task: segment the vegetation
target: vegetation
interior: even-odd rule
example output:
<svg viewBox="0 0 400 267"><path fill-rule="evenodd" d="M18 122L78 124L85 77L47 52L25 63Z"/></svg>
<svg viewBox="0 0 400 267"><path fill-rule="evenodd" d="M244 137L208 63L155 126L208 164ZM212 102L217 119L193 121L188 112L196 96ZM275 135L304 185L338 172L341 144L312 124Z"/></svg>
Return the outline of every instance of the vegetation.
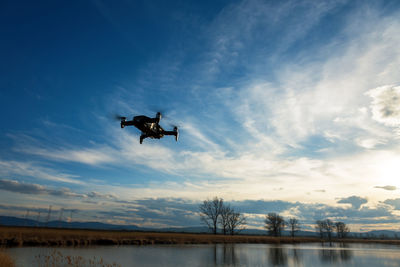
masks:
<svg viewBox="0 0 400 267"><path fill-rule="evenodd" d="M334 222L329 219L324 219L326 220L320 220L316 221L316 228L320 235L320 238L324 238L325 235L328 239L330 242L332 239L332 234L336 229L337 234L337 238L343 238L347 237L347 236L350 231L349 227L344 223L342 222Z"/></svg>
<svg viewBox="0 0 400 267"><path fill-rule="evenodd" d="M324 234L324 224L322 220L318 220L316 221L316 225L315 227L317 231L318 232L321 239L323 238Z"/></svg>
<svg viewBox="0 0 400 267"><path fill-rule="evenodd" d="M7 254L1 251L0 252L0 266L5 267L14 267L15 265L14 260Z"/></svg>
<svg viewBox="0 0 400 267"><path fill-rule="evenodd" d="M297 237L293 238L289 237L258 236L252 235L225 235L203 234L168 233L146 232L116 231L85 230L73 229L21 227L3 227L0 227L0 244L4 246L79 246L102 245L141 245L164 244L205 244L228 243L261 243L265 244L272 243L293 243L320 242L321 238L311 237ZM400 240L379 240L346 238L339 241L344 242L359 242L393 244L400 245Z"/></svg>
<svg viewBox="0 0 400 267"><path fill-rule="evenodd" d="M292 238L296 235L294 234L300 230L300 225L299 221L295 218L290 218L288 222L289 230L290 230L290 234Z"/></svg>
<svg viewBox="0 0 400 267"><path fill-rule="evenodd" d="M344 223L342 222L336 222L335 224L335 228L337 233L337 237L340 238L346 238L348 234L350 231L349 227Z"/></svg>
<svg viewBox="0 0 400 267"><path fill-rule="evenodd" d="M211 229L214 234L217 234L217 227L219 220L220 217L224 207L223 206L223 199L218 199L220 198L216 197L212 200L204 200L203 204L200 205L200 212L201 220Z"/></svg>
<svg viewBox="0 0 400 267"><path fill-rule="evenodd" d="M201 221L209 227L213 234L217 234L219 224L221 227L222 232L224 235L228 234L232 235L243 230L246 223L246 218L229 205L225 205L222 198L215 197L211 200L205 200L199 207L200 211L200 215Z"/></svg>
<svg viewBox="0 0 400 267"><path fill-rule="evenodd" d="M244 227L246 224L246 219L243 215L238 212L236 212L232 209L230 214L228 217L228 230L229 234L233 235L236 233L234 232L239 232L244 229Z"/></svg>
<svg viewBox="0 0 400 267"><path fill-rule="evenodd" d="M278 238L266 236L242 235L225 235L203 234L175 233L142 232L120 231L81 230L75 229L17 227L0 227L0 243L4 246L79 246L102 245L141 245L164 244L205 244L228 243L288 243L311 242L318 242L319 238L299 237L293 239L289 237L282 237Z"/></svg>
<svg viewBox="0 0 400 267"><path fill-rule="evenodd" d="M271 236L279 237L281 234L285 226L285 222L283 218L278 214L274 213L270 213L266 216L265 221L265 227L268 231Z"/></svg>
<svg viewBox="0 0 400 267"><path fill-rule="evenodd" d="M81 256L75 256L63 255L61 252L54 249L47 255L39 255L35 257L36 262L36 266L42 267L53 266L60 266L83 267L120 267L121 265L114 263L106 263L101 257L99 258L94 257L89 259L87 259Z"/></svg>

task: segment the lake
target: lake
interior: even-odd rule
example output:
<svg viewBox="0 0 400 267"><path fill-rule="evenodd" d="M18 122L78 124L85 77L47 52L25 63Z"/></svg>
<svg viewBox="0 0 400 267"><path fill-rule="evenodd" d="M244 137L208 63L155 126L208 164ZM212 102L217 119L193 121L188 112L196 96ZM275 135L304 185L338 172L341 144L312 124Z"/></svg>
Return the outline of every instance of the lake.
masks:
<svg viewBox="0 0 400 267"><path fill-rule="evenodd" d="M80 266L104 266L101 264L118 264L118 266L308 266L400 266L400 247L393 245L371 244L342 244L336 243L331 245L327 244L314 243L312 244L282 245L266 244L228 244L206 245L160 245L138 246L98 246L78 248L67 247L57 248L35 247L11 248L7 249L8 254L15 259L17 267L34 266L68 266L68 262L78 262Z"/></svg>

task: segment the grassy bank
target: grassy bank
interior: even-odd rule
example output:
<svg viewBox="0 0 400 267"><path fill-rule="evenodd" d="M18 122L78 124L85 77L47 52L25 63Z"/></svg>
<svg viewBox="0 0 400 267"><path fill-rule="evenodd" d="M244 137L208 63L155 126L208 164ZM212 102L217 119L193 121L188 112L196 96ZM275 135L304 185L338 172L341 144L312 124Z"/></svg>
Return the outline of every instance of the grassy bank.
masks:
<svg viewBox="0 0 400 267"><path fill-rule="evenodd" d="M318 238L306 237L280 237L241 235L229 236L205 234L171 233L141 232L115 231L86 230L72 229L33 228L27 227L3 227L0 227L0 245L5 246L77 246L100 245L139 245L162 244L204 244L227 243L258 243L283 244L296 243L319 242L324 241ZM349 242L373 242L400 245L400 240L375 240L353 239L346 239L340 241Z"/></svg>

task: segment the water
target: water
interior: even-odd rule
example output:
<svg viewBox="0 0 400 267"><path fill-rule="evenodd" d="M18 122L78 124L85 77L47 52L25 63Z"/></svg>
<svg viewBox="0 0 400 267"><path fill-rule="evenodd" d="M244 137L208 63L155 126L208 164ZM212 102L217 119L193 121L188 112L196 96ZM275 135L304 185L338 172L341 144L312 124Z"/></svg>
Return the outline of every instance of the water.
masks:
<svg viewBox="0 0 400 267"><path fill-rule="evenodd" d="M317 244L280 245L262 244L218 244L216 245L163 245L141 246L99 246L80 248L53 248L39 247L11 248L6 250L16 261L17 267L34 266L43 266L46 258L49 266L64 266L62 260L66 261L67 256L76 257L80 256L81 266L89 266L90 261L99 263L100 259L109 264L115 263L121 266L290 266L396 266L400 266L400 247L392 245L372 244L333 244L333 246Z"/></svg>

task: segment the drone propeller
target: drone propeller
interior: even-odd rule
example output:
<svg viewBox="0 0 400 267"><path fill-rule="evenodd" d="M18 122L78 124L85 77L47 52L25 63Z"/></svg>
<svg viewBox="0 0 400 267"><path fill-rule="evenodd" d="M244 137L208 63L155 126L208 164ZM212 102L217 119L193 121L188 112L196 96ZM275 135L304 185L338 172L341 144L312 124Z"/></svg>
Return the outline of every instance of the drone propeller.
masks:
<svg viewBox="0 0 400 267"><path fill-rule="evenodd" d="M170 113L170 109L167 109L164 107L161 108L157 106L151 106L148 110L154 114L160 113L163 119L166 118L168 118L171 112Z"/></svg>
<svg viewBox="0 0 400 267"><path fill-rule="evenodd" d="M168 125L173 128L175 129L176 127L176 129L181 128L181 126L177 124L169 123Z"/></svg>
<svg viewBox="0 0 400 267"><path fill-rule="evenodd" d="M114 114L113 117L114 119L119 121L124 120L126 120L126 117L118 115L119 114Z"/></svg>

